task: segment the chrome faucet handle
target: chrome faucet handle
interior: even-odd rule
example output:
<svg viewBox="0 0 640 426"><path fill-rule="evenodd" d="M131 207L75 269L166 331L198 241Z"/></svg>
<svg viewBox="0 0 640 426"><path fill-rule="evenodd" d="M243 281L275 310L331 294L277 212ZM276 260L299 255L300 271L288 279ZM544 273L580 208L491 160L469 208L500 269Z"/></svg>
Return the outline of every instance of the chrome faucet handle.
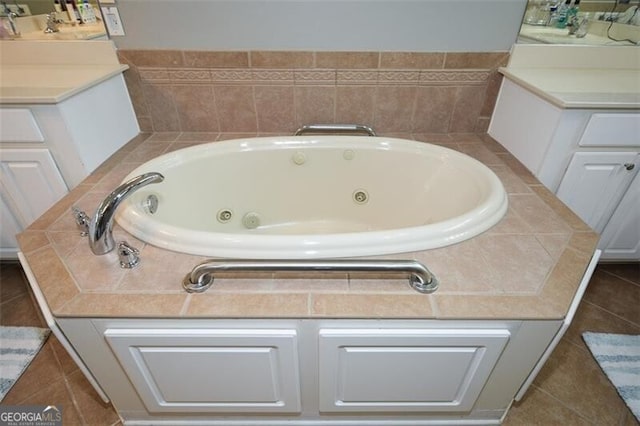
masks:
<svg viewBox="0 0 640 426"><path fill-rule="evenodd" d="M123 268L130 269L136 267L140 263L139 250L131 246L125 241L120 241L117 248L120 265Z"/></svg>
<svg viewBox="0 0 640 426"><path fill-rule="evenodd" d="M80 210L77 206L73 206L72 211L76 224L81 230L80 235L84 237L88 236L89 228L90 218L84 211Z"/></svg>

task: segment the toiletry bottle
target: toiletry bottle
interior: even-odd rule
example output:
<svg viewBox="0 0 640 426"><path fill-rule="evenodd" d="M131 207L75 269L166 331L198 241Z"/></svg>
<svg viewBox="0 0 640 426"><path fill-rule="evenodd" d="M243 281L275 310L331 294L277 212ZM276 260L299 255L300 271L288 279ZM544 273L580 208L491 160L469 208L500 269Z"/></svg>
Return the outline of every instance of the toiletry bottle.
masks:
<svg viewBox="0 0 640 426"><path fill-rule="evenodd" d="M63 10L60 3L60 0L54 0L54 9L56 13L62 13Z"/></svg>
<svg viewBox="0 0 640 426"><path fill-rule="evenodd" d="M83 9L85 16L85 22L90 23L96 23L97 19L96 18L95 12L92 5L90 4L88 0L83 0Z"/></svg>
<svg viewBox="0 0 640 426"><path fill-rule="evenodd" d="M558 14L558 18L556 22L556 28L560 28L562 29L566 28L567 24L568 12L571 2L571 0L567 0L559 5L557 13Z"/></svg>

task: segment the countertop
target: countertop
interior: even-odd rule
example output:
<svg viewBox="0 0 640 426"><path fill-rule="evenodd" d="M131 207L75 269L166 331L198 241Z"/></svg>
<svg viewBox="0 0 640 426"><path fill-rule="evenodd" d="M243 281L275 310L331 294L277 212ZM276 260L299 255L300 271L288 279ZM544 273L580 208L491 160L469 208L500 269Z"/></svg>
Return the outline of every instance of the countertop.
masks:
<svg viewBox="0 0 640 426"><path fill-rule="evenodd" d="M498 70L504 76L557 106L564 108L640 109L640 70L626 70L567 68L507 68L503 67Z"/></svg>
<svg viewBox="0 0 640 426"><path fill-rule="evenodd" d="M442 144L472 156L489 166L503 182L509 197L509 210L501 222L483 234L465 242L438 249L382 257L420 260L440 279L440 288L431 295L420 294L410 288L406 278L350 277L346 275L318 276L307 278L266 274L251 278L234 275L217 279L209 290L201 294L187 294L181 287L182 278L204 258L163 250L140 242L116 226L116 240L127 240L141 251L141 263L135 270L120 269L115 252L100 256L91 255L86 237L81 237L71 214L71 206L76 205L91 214L103 198L136 166L162 153L210 140L220 140L251 135L206 135L170 133L141 134L125 146L18 236L20 248L55 317L264 318L509 319L559 319L564 317L597 244L598 236L538 181L506 150L486 135L465 134L424 136L416 135L416 139ZM411 139L412 135L392 135Z"/></svg>
<svg viewBox="0 0 640 426"><path fill-rule="evenodd" d="M112 41L10 41L2 40L0 44L0 56L2 60L0 67L0 104L55 104L123 72L129 65L119 64Z"/></svg>
<svg viewBox="0 0 640 426"><path fill-rule="evenodd" d="M499 72L509 79L560 108L619 109L640 109L640 49L632 47L535 45L514 45L508 66L500 68Z"/></svg>

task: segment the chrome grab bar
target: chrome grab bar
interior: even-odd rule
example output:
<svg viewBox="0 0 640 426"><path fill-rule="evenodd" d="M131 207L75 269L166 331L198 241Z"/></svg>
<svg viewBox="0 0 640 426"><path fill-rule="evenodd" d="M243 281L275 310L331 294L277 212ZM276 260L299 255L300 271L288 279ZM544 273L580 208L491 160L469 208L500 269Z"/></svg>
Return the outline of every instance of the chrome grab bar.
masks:
<svg viewBox="0 0 640 426"><path fill-rule="evenodd" d="M253 272L301 272L305 271L320 272L367 272L390 273L404 273L409 274L409 283L412 288L421 293L429 294L434 292L438 287L439 283L435 276L420 262L413 260L376 260L372 259L358 260L343 259L293 260L279 260L223 259L217 260L213 259L199 264L183 279L183 288L190 293L200 293L205 291L213 284L214 278L213 274L217 272L232 272L236 271Z"/></svg>
<svg viewBox="0 0 640 426"><path fill-rule="evenodd" d="M355 124L315 124L313 125L305 125L297 129L293 136L298 136L307 133L333 133L337 132L360 133L365 133L371 136L377 136L376 132L370 126Z"/></svg>

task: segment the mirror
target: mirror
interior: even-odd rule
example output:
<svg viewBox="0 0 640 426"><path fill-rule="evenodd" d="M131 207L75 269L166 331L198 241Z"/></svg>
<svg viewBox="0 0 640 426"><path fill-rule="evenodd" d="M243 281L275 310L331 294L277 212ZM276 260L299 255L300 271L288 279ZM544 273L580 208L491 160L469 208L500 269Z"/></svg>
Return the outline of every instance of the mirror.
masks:
<svg viewBox="0 0 640 426"><path fill-rule="evenodd" d="M621 0L528 0L527 6L518 39L518 43L566 44L577 45L637 46L640 42L640 9L639 5Z"/></svg>
<svg viewBox="0 0 640 426"><path fill-rule="evenodd" d="M103 24L99 6L97 0L0 0L0 18L2 22L0 29L0 39L9 39L17 41L24 40L102 40L107 39L107 33ZM48 16L55 11L55 16Z"/></svg>

